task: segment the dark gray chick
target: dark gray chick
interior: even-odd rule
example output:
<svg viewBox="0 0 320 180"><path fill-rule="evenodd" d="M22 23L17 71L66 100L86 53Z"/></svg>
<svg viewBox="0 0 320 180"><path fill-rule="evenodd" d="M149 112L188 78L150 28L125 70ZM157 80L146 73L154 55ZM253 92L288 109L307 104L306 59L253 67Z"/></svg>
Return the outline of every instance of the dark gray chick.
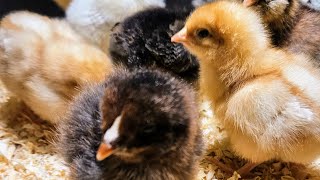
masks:
<svg viewBox="0 0 320 180"><path fill-rule="evenodd" d="M131 72L122 69L107 78L105 83L91 87L80 95L72 106L71 110L64 123L59 127L60 137L58 147L66 162L71 168L71 178L76 179L137 180L157 180L161 179L172 180L186 180L193 179L197 171L197 165L203 149L202 138L198 122L198 111L195 101L194 93L189 86L181 82L170 75L159 71L141 69Z"/></svg>

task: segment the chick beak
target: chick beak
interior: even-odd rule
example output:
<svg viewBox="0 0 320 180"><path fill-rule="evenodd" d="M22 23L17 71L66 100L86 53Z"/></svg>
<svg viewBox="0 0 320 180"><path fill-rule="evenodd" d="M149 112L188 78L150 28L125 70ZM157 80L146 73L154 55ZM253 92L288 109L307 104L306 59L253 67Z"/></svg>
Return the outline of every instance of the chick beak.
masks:
<svg viewBox="0 0 320 180"><path fill-rule="evenodd" d="M182 29L177 33L171 37L171 42L180 43L186 43L188 41L187 38L187 30L185 26L183 29Z"/></svg>
<svg viewBox="0 0 320 180"><path fill-rule="evenodd" d="M257 0L244 0L243 3L244 6L247 7L254 5L256 2L257 4Z"/></svg>
<svg viewBox="0 0 320 180"><path fill-rule="evenodd" d="M103 142L102 142L99 147L97 151L96 158L99 161L101 161L105 159L111 155L113 154L113 150L112 146Z"/></svg>

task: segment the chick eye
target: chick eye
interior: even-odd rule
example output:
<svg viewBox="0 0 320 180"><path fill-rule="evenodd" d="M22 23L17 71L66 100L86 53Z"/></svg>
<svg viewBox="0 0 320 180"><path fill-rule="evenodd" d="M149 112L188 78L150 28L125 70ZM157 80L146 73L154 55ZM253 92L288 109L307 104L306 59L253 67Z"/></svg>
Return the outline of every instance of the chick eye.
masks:
<svg viewBox="0 0 320 180"><path fill-rule="evenodd" d="M210 34L208 30L206 29L199 29L196 33L196 35L200 38L205 38L209 36Z"/></svg>
<svg viewBox="0 0 320 180"><path fill-rule="evenodd" d="M143 128L143 133L148 134L149 134L155 131L156 129L156 127L154 126L149 125L151 126L147 126Z"/></svg>

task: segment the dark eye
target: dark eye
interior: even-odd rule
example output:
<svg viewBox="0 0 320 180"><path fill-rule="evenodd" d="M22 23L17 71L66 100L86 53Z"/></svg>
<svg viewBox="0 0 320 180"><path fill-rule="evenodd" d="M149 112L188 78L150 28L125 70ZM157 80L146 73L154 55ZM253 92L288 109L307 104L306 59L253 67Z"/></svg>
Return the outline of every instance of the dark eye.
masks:
<svg viewBox="0 0 320 180"><path fill-rule="evenodd" d="M149 126L145 126L143 129L143 133L148 134L153 133L156 129L156 127L152 125L147 125Z"/></svg>
<svg viewBox="0 0 320 180"><path fill-rule="evenodd" d="M205 38L209 36L210 34L208 30L206 29L199 29L196 33L196 35L200 38Z"/></svg>

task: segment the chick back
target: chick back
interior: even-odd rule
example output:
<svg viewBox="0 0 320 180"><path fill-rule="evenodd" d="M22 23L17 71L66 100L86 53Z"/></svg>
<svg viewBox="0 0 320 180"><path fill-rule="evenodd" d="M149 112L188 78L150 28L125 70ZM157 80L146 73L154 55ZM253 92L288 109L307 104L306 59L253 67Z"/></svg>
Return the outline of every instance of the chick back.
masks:
<svg viewBox="0 0 320 180"><path fill-rule="evenodd" d="M122 22L114 27L111 34L109 52L116 64L122 64L129 68L146 67L156 67L172 73L181 78L190 82L197 81L199 70L199 64L197 59L186 51L181 44L176 44L171 42L170 37L177 32L183 27L185 19L190 12L177 12L171 11L161 8L154 8L139 12L132 16L126 19Z"/></svg>

